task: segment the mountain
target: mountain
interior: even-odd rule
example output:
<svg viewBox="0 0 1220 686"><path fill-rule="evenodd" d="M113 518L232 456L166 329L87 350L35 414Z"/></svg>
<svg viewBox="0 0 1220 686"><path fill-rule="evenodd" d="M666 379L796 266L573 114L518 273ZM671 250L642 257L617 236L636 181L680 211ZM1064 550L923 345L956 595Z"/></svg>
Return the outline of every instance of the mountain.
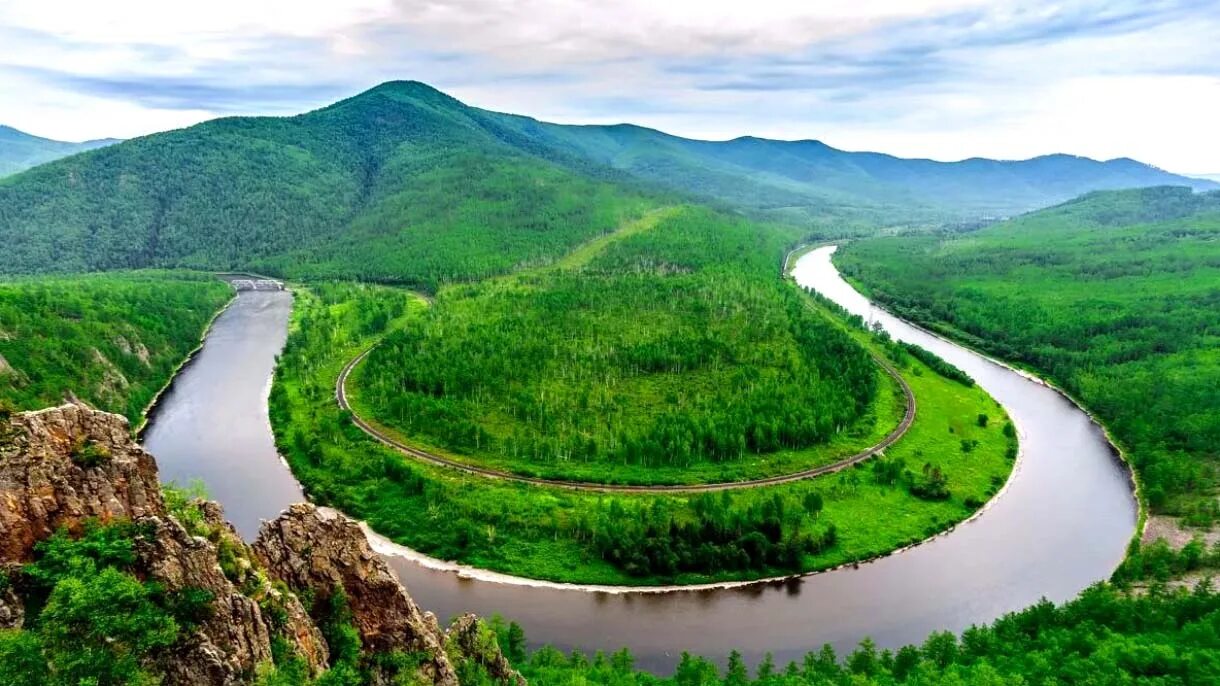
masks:
<svg viewBox="0 0 1220 686"><path fill-rule="evenodd" d="M477 111L421 83L390 83L322 109L294 117L224 118L185 129L152 135L46 165L0 181L0 237L10 249L0 272L73 271L150 266L185 266L212 269L255 268L284 275L341 276L406 282L424 288L446 280L476 278L547 258L617 225L643 201L626 175L504 131Z"/></svg>
<svg viewBox="0 0 1220 686"><path fill-rule="evenodd" d="M4 125L0 125L0 177L16 173L37 165L81 152L119 143L118 139L101 139L75 143L58 141L34 136Z"/></svg>
<svg viewBox="0 0 1220 686"><path fill-rule="evenodd" d="M1166 182L1206 187L1207 183L1174 176L1130 160L1099 162L1057 155L1018 163L981 160L946 163L840 151L815 141L787 142L748 138L719 143L684 139L635 126L563 126L474 108L419 82L391 82L317 111L287 118L249 117L217 119L190 128L151 135L46 164L0 181L0 239L8 250L0 273L95 270L152 266L260 270L289 276L350 277L401 282L427 289L446 281L476 278L543 261L660 203L696 200L808 227L856 222L866 225L1010 213L1061 200L1085 190Z"/></svg>
<svg viewBox="0 0 1220 686"><path fill-rule="evenodd" d="M558 145L575 147L593 159L669 187L722 200L777 218L815 216L830 207L864 209L920 208L960 217L1011 215L1060 202L1093 190L1181 184L1201 191L1220 187L1215 181L1179 176L1127 158L1102 161L1060 154L1019 161L1005 161L977 158L954 162L901 158L880 153L843 151L816 140L785 141L746 137L720 142L687 139L636 126L563 126L510 115L497 115L518 130Z"/></svg>

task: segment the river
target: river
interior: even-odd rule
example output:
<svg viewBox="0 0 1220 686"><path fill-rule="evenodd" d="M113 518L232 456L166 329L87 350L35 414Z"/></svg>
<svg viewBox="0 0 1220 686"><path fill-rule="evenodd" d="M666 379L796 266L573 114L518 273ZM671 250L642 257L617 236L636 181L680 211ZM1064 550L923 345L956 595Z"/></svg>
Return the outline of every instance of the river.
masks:
<svg viewBox="0 0 1220 686"><path fill-rule="evenodd" d="M393 557L389 559L417 602L444 620L460 612L497 613L522 623L532 644L550 643L564 650L632 648L640 667L668 671L683 650L719 659L736 648L752 663L770 651L781 664L828 643L845 652L868 635L884 648L920 641L932 630L961 630L1046 598L1062 602L1109 575L1122 558L1138 513L1128 477L1101 430L1082 411L1052 389L963 348L933 336L876 309L837 274L828 246L801 256L792 272L799 284L815 288L850 311L880 322L894 337L926 347L967 372L1006 408L1020 434L1021 458L1007 486L981 516L933 540L875 562L793 580L728 589L663 593L600 593L474 580ZM245 536L300 496L300 489L274 450L265 405L275 354L282 348L292 296L284 292L243 292L215 323L202 350L158 404L144 444L158 459L165 479L201 479Z"/></svg>

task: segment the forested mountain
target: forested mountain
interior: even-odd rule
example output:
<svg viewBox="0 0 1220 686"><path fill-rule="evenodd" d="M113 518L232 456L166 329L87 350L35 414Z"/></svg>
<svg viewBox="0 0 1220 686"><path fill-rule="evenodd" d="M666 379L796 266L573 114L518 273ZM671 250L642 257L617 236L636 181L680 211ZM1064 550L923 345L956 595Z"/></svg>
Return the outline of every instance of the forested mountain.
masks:
<svg viewBox="0 0 1220 686"><path fill-rule="evenodd" d="M908 318L930 325L994 354L1036 368L1074 393L1108 425L1130 454L1153 510L1186 517L1188 522L1203 525L1220 519L1215 493L1220 486L1220 319L1220 193L1196 194L1185 188L1166 187L1093 193L1067 203L981 230L959 235L874 239L847 244L836 259L844 272L866 286L871 296Z"/></svg>
<svg viewBox="0 0 1220 686"><path fill-rule="evenodd" d="M0 182L0 239L9 249L0 272L68 271L155 266L262 269L293 275L331 274L407 282L425 287L448 279L484 276L551 255L617 224L638 203L632 192L597 177L617 174L486 125L483 115L420 83L390 83L310 114L287 118L228 118L135 140L43 166Z"/></svg>
<svg viewBox="0 0 1220 686"><path fill-rule="evenodd" d="M8 126L0 125L0 177L16 173L34 166L76 153L103 147L117 143L118 139L103 139L86 141L78 143L57 141L28 134Z"/></svg>
<svg viewBox="0 0 1220 686"><path fill-rule="evenodd" d="M898 220L972 217L1027 209L1092 189L1175 181L1205 186L1206 182L1182 179L1126 159L1103 163L1061 156L1018 162L974 160L950 164L836 150L815 141L785 142L747 138L721 143L687 140L632 126L592 127L560 126L474 108L417 82L391 82L323 109L290 118L223 118L185 129L152 135L47 164L0 182L0 240L8 250L0 274L176 266L216 269L256 269L292 276L341 276L400 282L431 289L441 282L477 278L546 260L640 212L657 193L701 199L807 227L851 221L867 225Z"/></svg>
<svg viewBox="0 0 1220 686"><path fill-rule="evenodd" d="M1014 214L1060 202L1089 191L1175 184L1202 190L1220 188L1218 183L1175 175L1131 159L1101 161L1067 155L1049 155L1021 161L1005 161L977 158L947 163L924 159L905 159L880 153L843 151L816 140L785 141L746 137L720 142L685 139L638 126L563 126L510 115L495 115L524 134L561 146L578 149L588 157L668 187L717 200L773 218L806 220L835 214L891 217L897 212L923 217L964 218Z"/></svg>

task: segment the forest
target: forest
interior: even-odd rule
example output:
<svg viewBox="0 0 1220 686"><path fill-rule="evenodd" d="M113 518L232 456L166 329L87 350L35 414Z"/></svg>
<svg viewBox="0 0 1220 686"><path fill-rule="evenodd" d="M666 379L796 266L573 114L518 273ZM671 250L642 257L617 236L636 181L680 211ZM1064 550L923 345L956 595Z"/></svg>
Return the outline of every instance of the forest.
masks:
<svg viewBox="0 0 1220 686"><path fill-rule="evenodd" d="M1210 684L1220 681L1220 594L1206 586L1174 590L1158 589L1135 597L1103 583L1085 591L1080 597L1059 607L1047 601L1002 617L989 625L972 627L960 633L932 632L922 644L884 650L866 637L853 651L839 655L829 645L806 655L802 661L780 666L768 656L752 671L737 652L723 665L685 653L671 675L660 677L635 668L631 653L625 650L608 655L565 654L548 646L528 654L520 628L502 621L498 625L499 642L532 685L545 686L879 686L906 684L913 686L967 686L1091 684L1173 685Z"/></svg>
<svg viewBox="0 0 1220 686"><path fill-rule="evenodd" d="M977 348L1043 373L1078 398L1110 428L1140 475L1145 499L1154 512L1182 516L1188 524L1206 526L1220 519L1216 496L1220 475L1220 317L1220 193L1194 194L1189 189L1172 187L1091 194L1065 204L966 234L874 239L850 243L835 258L846 275L895 312L960 339Z"/></svg>
<svg viewBox="0 0 1220 686"><path fill-rule="evenodd" d="M519 484L473 476L416 462L380 444L361 431L334 402L334 384L343 366L387 331L407 326L430 310L423 298L393 287L322 282L298 290L289 336L268 404L278 447L313 500L338 508L369 523L378 533L431 556L521 576L571 582L622 584L691 583L760 577L828 567L878 555L941 531L973 513L1001 488L1012 468L1016 444L1002 409L983 392L942 376L897 346L873 339L870 333L794 289L812 307L874 354L887 355L904 373L920 402L920 418L884 458L840 473L777 486L736 490L710 497L655 494L610 494ZM993 418L984 427L977 420L981 413Z"/></svg>
<svg viewBox="0 0 1220 686"><path fill-rule="evenodd" d="M192 349L199 345L207 323L234 294L230 286L210 275L150 271L55 277L29 277L0 282L0 403L21 411L56 405L73 396L102 409L126 415L134 425L139 422L146 407Z"/></svg>
<svg viewBox="0 0 1220 686"><path fill-rule="evenodd" d="M727 222L711 212L686 208L667 214L650 229L612 243L582 267L533 270L511 277L442 291L424 316L389 335L358 369L351 387L376 420L425 442L518 472L599 480L637 478L648 482L655 467L679 478L699 464L737 461L824 444L858 424L871 408L879 381L876 365L856 342L809 307L799 294L774 276L779 251L758 250L759 232L744 222Z"/></svg>
<svg viewBox="0 0 1220 686"><path fill-rule="evenodd" d="M223 118L184 129L145 137L54 162L0 180L0 243L7 247L0 274L178 267L212 270L249 270L290 277L335 277L403 283L430 291L445 282L476 279L546 260L599 233L611 230L657 194L605 169L523 140L512 140L476 111L422 84L389 84L314 112L290 118Z"/></svg>

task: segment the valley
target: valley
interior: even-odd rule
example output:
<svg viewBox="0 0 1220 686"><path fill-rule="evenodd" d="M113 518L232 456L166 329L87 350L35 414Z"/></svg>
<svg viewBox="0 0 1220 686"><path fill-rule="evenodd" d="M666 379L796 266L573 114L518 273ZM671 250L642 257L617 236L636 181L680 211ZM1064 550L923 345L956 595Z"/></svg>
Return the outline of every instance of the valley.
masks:
<svg viewBox="0 0 1220 686"><path fill-rule="evenodd" d="M226 117L52 161L0 181L0 447L21 476L0 483L0 524L24 531L15 505L38 500L43 455L54 455L55 517L70 529L29 542L0 568L0 681L32 685L38 672L94 674L69 664L60 626L91 627L60 610L120 587L164 630L123 655L109 684L187 683L172 665L206 638L226 661L227 686L442 684L757 684L1005 682L1019 673L1066 681L1097 664L1109 674L1208 675L1206 627L1219 613L1214 592L1162 589L1211 572L1220 556L1200 538L1217 519L1215 331L1217 194L1210 185L1136 162L1051 155L1018 162L975 159L946 163L836 150L817 141L694 141L635 126L564 126L472 107L419 82L392 82L296 117ZM207 569L205 594L157 575L176 526ZM218 276L243 270L285 279L286 291L236 291ZM1142 540L1150 512L1200 542ZM1112 657L1140 640L1181 658L1136 663ZM157 463L134 476L119 470L148 461L117 418L90 408L123 414ZM262 621L248 654L223 642ZM126 644L88 633L104 656L128 651ZM370 595L385 593L398 615L386 618ZM411 601L456 622L446 632Z"/></svg>

